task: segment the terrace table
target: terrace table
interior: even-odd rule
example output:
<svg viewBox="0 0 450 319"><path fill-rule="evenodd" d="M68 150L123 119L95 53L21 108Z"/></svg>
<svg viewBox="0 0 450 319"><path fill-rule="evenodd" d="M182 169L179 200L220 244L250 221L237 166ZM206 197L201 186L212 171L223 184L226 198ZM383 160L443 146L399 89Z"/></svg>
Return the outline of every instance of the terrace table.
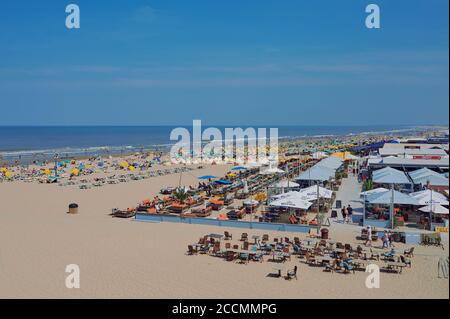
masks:
<svg viewBox="0 0 450 319"><path fill-rule="evenodd" d="M353 259L352 263L359 268L363 268L365 269L369 263L367 260L357 259Z"/></svg>
<svg viewBox="0 0 450 319"><path fill-rule="evenodd" d="M225 236L221 234L212 233L207 236L211 238L219 239L219 240Z"/></svg>
<svg viewBox="0 0 450 319"><path fill-rule="evenodd" d="M287 253L280 251L274 251L276 250L272 251L272 261L276 262L276 258L277 258L281 261L285 261L285 258Z"/></svg>

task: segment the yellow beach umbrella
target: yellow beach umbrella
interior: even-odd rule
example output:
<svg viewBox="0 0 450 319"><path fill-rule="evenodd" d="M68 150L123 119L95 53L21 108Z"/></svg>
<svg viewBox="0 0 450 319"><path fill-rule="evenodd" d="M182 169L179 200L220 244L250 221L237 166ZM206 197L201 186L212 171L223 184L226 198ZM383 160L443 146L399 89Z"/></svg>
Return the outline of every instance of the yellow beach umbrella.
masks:
<svg viewBox="0 0 450 319"><path fill-rule="evenodd" d="M44 171L45 176L46 175L50 175L51 173L50 169L46 168Z"/></svg>
<svg viewBox="0 0 450 319"><path fill-rule="evenodd" d="M72 174L76 176L80 175L79 174L79 169L78 168L74 168L72 171Z"/></svg>
<svg viewBox="0 0 450 319"><path fill-rule="evenodd" d="M7 171L4 173L5 177L9 178L12 177L12 173L9 171Z"/></svg>
<svg viewBox="0 0 450 319"><path fill-rule="evenodd" d="M120 166L124 168L128 168L129 167L129 163L126 161L122 161L120 164Z"/></svg>
<svg viewBox="0 0 450 319"><path fill-rule="evenodd" d="M129 168L128 169L131 171L135 170L135 167L131 165L127 167Z"/></svg>
<svg viewBox="0 0 450 319"><path fill-rule="evenodd" d="M8 171L6 167L1 167L0 170L0 172L4 173Z"/></svg>

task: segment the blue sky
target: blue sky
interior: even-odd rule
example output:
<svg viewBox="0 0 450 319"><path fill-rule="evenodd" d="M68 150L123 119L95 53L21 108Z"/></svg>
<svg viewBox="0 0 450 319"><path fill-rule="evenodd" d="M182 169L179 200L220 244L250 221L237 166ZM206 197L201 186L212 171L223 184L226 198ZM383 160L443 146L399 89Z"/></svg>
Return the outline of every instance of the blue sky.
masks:
<svg viewBox="0 0 450 319"><path fill-rule="evenodd" d="M2 1L0 12L0 125L121 125L189 124L194 119L201 119L205 124L248 125L271 125L440 124L448 124L449 86L448 35L448 0L333 1L267 0L188 1L178 0L151 1L137 0L72 0L81 8L81 30L65 29L65 6L72 2L59 0L37 1ZM370 30L365 27L365 5L375 3L381 7L381 30Z"/></svg>

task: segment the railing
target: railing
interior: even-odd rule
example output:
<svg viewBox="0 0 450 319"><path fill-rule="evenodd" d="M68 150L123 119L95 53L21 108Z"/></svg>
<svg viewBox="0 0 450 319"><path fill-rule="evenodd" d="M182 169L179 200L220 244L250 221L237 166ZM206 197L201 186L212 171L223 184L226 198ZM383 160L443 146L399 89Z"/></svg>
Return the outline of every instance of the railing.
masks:
<svg viewBox="0 0 450 319"><path fill-rule="evenodd" d="M236 228L256 229L274 231L299 232L306 233L312 230L318 231L318 227L309 225L287 224L274 223L233 220L221 220L206 218L165 215L155 215L143 213L137 213L134 219L138 221L161 222L168 222L181 223L205 225Z"/></svg>

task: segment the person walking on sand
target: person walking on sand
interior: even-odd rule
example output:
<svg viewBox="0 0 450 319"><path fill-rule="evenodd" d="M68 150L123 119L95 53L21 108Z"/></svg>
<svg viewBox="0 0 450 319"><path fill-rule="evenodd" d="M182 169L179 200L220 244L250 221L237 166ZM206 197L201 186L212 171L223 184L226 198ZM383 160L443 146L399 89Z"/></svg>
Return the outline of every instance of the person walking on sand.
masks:
<svg viewBox="0 0 450 319"><path fill-rule="evenodd" d="M387 231L385 229L384 234L382 239L383 243L383 248L389 248L389 236Z"/></svg>
<svg viewBox="0 0 450 319"><path fill-rule="evenodd" d="M392 248L396 247L394 245L394 234L390 229L388 232L389 243L389 247Z"/></svg>
<svg viewBox="0 0 450 319"><path fill-rule="evenodd" d="M349 220L351 223L352 219L352 215L353 209L350 204L349 204L347 208L348 221Z"/></svg>
<svg viewBox="0 0 450 319"><path fill-rule="evenodd" d="M341 211L344 224L346 222L347 214L346 208L347 207L343 206Z"/></svg>
<svg viewBox="0 0 450 319"><path fill-rule="evenodd" d="M372 245L372 230L370 225L368 226L367 227L367 240L365 244L367 246L371 247Z"/></svg>

